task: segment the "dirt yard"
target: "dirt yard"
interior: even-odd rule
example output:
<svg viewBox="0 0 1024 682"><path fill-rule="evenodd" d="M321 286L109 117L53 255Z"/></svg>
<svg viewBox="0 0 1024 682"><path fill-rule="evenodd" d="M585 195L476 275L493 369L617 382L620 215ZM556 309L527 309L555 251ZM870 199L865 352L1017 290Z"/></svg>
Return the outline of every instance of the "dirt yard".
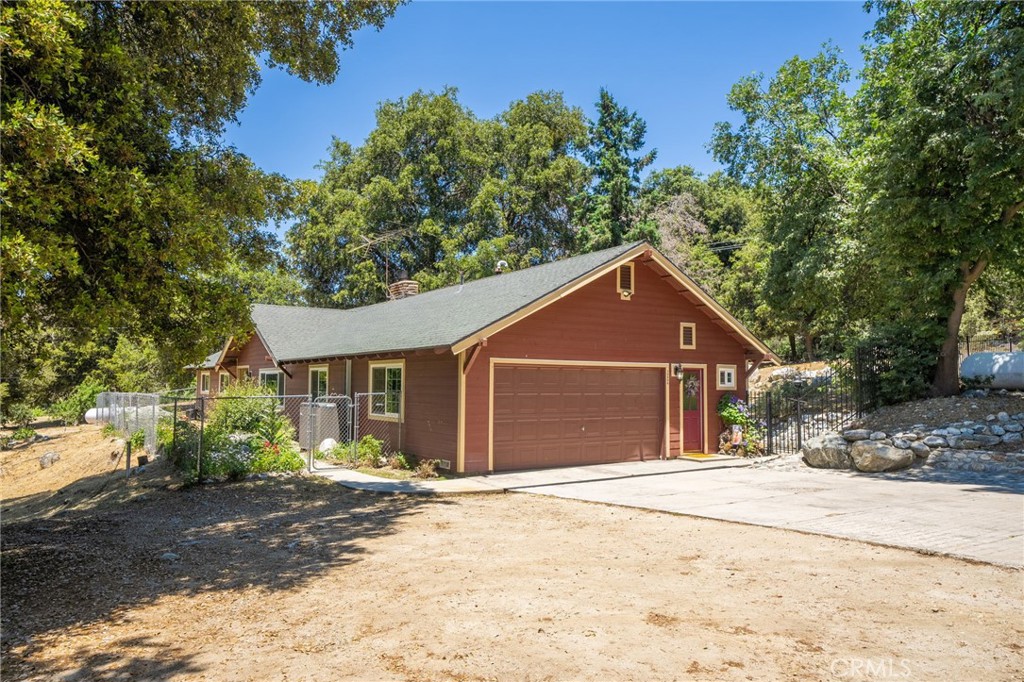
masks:
<svg viewBox="0 0 1024 682"><path fill-rule="evenodd" d="M908 679L1019 680L1024 666L1024 584L1022 572L798 533L518 494L425 499L357 493L308 476L183 489L159 464L127 483L115 474L97 473L60 494L31 489L13 495L5 475L2 570L3 680L445 680L690 679L705 680ZM54 467L77 467L70 453Z"/></svg>

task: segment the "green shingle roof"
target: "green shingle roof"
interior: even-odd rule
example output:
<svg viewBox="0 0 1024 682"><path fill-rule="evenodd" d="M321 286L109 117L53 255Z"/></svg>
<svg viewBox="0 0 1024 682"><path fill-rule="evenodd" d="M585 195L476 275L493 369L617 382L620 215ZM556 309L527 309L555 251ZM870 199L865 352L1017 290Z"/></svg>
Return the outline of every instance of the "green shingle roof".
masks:
<svg viewBox="0 0 1024 682"><path fill-rule="evenodd" d="M282 362L391 352L450 346L611 262L643 242L629 244L427 292L406 298L348 310L256 304L250 316L259 334L276 360Z"/></svg>

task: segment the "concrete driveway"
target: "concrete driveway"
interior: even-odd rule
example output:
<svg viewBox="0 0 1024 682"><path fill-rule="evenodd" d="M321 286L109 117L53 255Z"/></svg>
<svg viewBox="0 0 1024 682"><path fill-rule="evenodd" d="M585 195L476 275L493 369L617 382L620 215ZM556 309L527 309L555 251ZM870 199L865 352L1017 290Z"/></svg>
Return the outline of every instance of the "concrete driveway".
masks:
<svg viewBox="0 0 1024 682"><path fill-rule="evenodd" d="M674 461L607 465L493 475L477 479L506 490L626 506L802 531L952 556L1012 567L1024 567L1024 480L992 484L948 480L910 480L894 475L869 475L823 470L780 471L748 467L745 460L711 460L698 462Z"/></svg>

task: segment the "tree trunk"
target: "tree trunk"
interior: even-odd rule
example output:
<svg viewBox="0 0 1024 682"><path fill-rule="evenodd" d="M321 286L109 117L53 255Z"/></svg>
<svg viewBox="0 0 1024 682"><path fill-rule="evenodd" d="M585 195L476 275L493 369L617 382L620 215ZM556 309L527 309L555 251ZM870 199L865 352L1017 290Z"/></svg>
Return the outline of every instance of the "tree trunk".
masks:
<svg viewBox="0 0 1024 682"><path fill-rule="evenodd" d="M970 287L980 276L987 265L987 260L979 260L972 267L967 262L961 265L962 278L960 283L952 293L953 306L946 327L946 335L940 350L936 372L932 387L932 393L936 396L951 396L959 393L959 354L958 350L959 330L965 307L966 298Z"/></svg>
<svg viewBox="0 0 1024 682"><path fill-rule="evenodd" d="M797 359L796 342L794 333L788 333L788 338L790 350L789 358L794 361Z"/></svg>
<svg viewBox="0 0 1024 682"><path fill-rule="evenodd" d="M803 336L804 342L805 361L810 362L815 361L814 342L814 335L806 331Z"/></svg>

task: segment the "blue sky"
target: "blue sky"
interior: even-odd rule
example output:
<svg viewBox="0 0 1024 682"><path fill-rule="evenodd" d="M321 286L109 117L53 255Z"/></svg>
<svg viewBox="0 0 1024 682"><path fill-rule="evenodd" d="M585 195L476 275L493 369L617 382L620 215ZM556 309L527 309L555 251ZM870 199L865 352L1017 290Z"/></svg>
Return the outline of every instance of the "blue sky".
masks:
<svg viewBox="0 0 1024 682"><path fill-rule="evenodd" d="M264 69L263 82L235 124L229 125L224 138L265 170L296 178L319 178L316 166L326 155L332 135L359 146L373 128L377 103L405 96L418 89L437 91L449 85L458 88L460 101L480 117L493 117L511 102L537 90L558 90L592 117L599 87L606 86L619 102L638 112L648 123L647 145L659 149L654 169L686 164L708 173L718 167L705 148L716 121L733 118L724 100L729 89L742 76L759 72L770 75L790 56L812 56L824 41L833 40L856 72L862 64L859 48L873 21L858 2L723 2L719 3L671 2L418 2L402 6L381 31L364 30L355 35L354 47L341 55L341 72L330 86L309 85L278 70Z"/></svg>

